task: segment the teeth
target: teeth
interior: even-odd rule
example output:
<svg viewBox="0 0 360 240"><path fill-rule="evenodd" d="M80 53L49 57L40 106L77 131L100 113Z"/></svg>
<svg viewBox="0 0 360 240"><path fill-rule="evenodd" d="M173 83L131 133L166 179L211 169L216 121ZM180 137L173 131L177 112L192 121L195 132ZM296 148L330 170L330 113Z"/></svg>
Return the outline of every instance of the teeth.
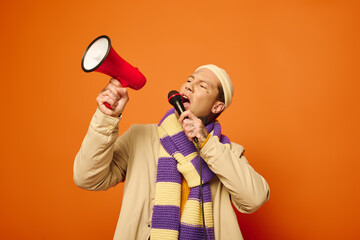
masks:
<svg viewBox="0 0 360 240"><path fill-rule="evenodd" d="M182 97L186 99L188 99L188 97L184 95Z"/></svg>

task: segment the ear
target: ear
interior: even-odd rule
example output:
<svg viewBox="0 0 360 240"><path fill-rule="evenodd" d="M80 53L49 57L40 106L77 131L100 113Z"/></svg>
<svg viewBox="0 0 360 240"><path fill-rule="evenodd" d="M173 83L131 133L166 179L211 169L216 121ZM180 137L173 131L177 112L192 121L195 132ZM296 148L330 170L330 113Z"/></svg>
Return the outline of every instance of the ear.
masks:
<svg viewBox="0 0 360 240"><path fill-rule="evenodd" d="M225 104L224 103L220 101L216 101L211 110L213 114L215 114L219 113L223 111L225 107Z"/></svg>

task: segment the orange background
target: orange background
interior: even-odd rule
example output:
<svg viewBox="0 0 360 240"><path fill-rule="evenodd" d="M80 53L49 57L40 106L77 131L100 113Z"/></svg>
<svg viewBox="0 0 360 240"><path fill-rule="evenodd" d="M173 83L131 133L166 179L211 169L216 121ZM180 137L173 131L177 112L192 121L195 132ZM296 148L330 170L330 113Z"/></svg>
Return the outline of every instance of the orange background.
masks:
<svg viewBox="0 0 360 240"><path fill-rule="evenodd" d="M149 81L141 91L129 90L130 100L121 123L120 133L134 123L157 123L170 106L166 99L169 90L177 89L198 65L213 63L225 68L234 82L235 94L232 105L220 118L224 132L231 140L245 146L247 159L255 169L267 179L271 189L270 201L252 215L238 215L244 239L360 239L359 220L360 121L359 72L360 39L359 3L338 0L296 1L143 1L87 0L54 2L41 0L27 1L4 1L1 8L1 132L1 196L0 239L112 239L121 205L123 183L105 192L90 192L75 187L72 178L73 160L80 146L96 107L95 98L110 78L104 74L82 72L80 62L87 45L97 36L107 33L111 38L113 47L122 57L142 71Z"/></svg>

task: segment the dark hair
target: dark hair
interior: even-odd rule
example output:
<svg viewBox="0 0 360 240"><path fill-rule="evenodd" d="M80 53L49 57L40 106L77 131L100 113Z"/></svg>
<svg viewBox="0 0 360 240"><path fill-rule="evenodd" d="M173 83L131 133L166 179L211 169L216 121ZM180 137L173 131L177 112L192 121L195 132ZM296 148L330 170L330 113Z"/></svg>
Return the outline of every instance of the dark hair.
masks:
<svg viewBox="0 0 360 240"><path fill-rule="evenodd" d="M221 84L220 84L217 86L218 92L217 100L221 102L225 103L225 101L224 92ZM222 112L222 111L214 115L213 120L217 119L220 115Z"/></svg>
<svg viewBox="0 0 360 240"><path fill-rule="evenodd" d="M220 112L216 114L212 114L212 111L208 116L200 117L199 118L201 119L205 126L209 123L215 120L219 117L222 112ZM220 83L217 87L218 91L217 99L215 100L225 103L225 101L224 92L221 84Z"/></svg>
<svg viewBox="0 0 360 240"><path fill-rule="evenodd" d="M217 88L218 88L218 96L217 100L221 102L225 103L225 101L224 92L221 84L219 84Z"/></svg>

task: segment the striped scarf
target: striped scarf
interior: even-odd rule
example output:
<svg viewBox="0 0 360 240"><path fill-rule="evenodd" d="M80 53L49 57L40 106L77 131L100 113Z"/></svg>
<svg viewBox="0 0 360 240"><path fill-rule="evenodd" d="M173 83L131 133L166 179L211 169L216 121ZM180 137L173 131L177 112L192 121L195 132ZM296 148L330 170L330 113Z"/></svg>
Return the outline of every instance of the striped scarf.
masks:
<svg viewBox="0 0 360 240"><path fill-rule="evenodd" d="M157 128L161 143L160 148L157 170L155 201L153 209L151 233L151 240L190 239L188 240L204 239L203 223L201 207L199 166L197 150L193 142L189 141L176 117L173 107L165 115L160 122ZM204 210L207 240L214 240L213 215L213 211L209 181L215 176L208 166L205 161L201 157L203 188ZM230 146L230 142L228 138L221 134L221 125L217 122L212 122L205 127L213 136L217 136L223 144ZM180 219L181 186L183 176L190 187L190 192Z"/></svg>

